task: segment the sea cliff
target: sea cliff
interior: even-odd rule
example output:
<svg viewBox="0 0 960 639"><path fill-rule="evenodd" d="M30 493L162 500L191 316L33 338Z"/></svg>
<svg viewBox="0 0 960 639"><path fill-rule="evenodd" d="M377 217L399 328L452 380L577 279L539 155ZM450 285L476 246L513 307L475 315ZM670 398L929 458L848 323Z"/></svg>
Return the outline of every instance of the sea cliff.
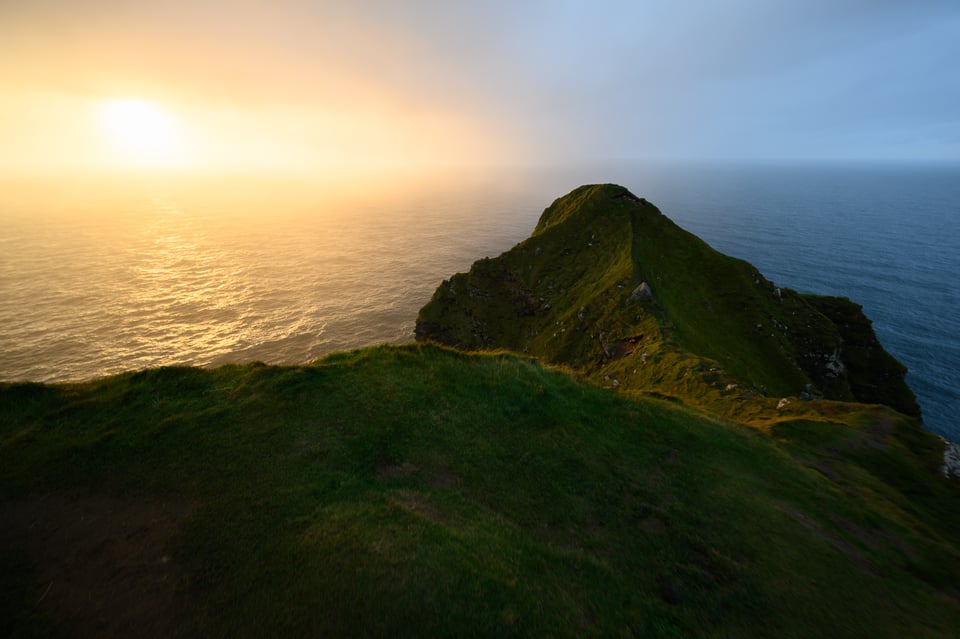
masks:
<svg viewBox="0 0 960 639"><path fill-rule="evenodd" d="M954 637L960 625L960 483L943 477L943 442L924 430L900 365L882 350L859 306L845 299L814 297L779 288L745 262L721 255L619 186L581 187L547 209L531 237L499 258L482 260L444 283L418 317L418 343L341 352L304 366L231 365L213 369L174 367L127 373L76 385L0 384L0 611L6 636L190 637L357 636L930 637Z"/></svg>
<svg viewBox="0 0 960 639"><path fill-rule="evenodd" d="M480 260L468 271L445 280L417 317L416 337L470 350L503 348L530 354L548 362L570 366L601 383L607 381L621 389L654 392L723 411L723 395L741 398L818 399L884 404L910 416L919 416L919 407L904 379L906 369L882 348L860 306L847 299L803 294L774 285L749 263L719 253L669 220L652 204L617 185L587 185L559 198L543 213L531 237L497 258Z"/></svg>

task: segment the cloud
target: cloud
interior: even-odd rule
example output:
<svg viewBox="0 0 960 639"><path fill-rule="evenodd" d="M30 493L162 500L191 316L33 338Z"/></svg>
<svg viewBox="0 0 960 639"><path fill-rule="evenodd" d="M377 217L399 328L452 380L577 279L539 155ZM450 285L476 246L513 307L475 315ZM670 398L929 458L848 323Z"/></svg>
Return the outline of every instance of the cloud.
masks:
<svg viewBox="0 0 960 639"><path fill-rule="evenodd" d="M638 157L725 158L865 156L902 153L911 127L924 139L939 131L950 138L936 145L938 157L960 158L955 132L957 120L960 7L953 2L731 0L725 3L528 1L454 2L432 0L344 2L189 2L155 3L79 0L69 3L36 0L30 3L5 3L0 10L0 76L6 91L41 86L91 95L121 89L134 93L157 93L251 112L366 113L377 120L436 122L438 131L473 129L514 159L532 162Z"/></svg>

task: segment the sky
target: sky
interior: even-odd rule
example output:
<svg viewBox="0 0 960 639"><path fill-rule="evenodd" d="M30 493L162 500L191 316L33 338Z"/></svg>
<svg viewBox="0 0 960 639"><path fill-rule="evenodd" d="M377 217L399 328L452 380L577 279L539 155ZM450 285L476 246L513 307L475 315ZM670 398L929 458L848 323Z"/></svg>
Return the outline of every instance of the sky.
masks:
<svg viewBox="0 0 960 639"><path fill-rule="evenodd" d="M421 166L544 165L618 161L960 161L960 3L955 0L691 0L611 2L558 0L246 1L1 0L0 5L0 169L7 174L134 170L225 171L347 171Z"/></svg>

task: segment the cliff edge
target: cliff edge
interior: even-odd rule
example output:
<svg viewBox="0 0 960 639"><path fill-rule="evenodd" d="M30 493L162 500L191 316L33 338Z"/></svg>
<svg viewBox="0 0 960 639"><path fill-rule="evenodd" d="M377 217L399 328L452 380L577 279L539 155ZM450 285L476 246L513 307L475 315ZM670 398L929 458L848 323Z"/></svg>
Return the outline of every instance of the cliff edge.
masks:
<svg viewBox="0 0 960 639"><path fill-rule="evenodd" d="M904 379L906 369L881 346L860 306L844 298L809 295L776 286L748 262L718 253L701 239L677 226L651 203L618 185L585 185L560 198L543 212L531 237L496 258L478 260L467 273L459 273L444 281L417 316L416 338L470 350L505 349L531 354L548 362L571 366L598 380L623 389L646 390L706 405L727 398L791 397L885 404L906 415L919 416L919 406Z"/></svg>

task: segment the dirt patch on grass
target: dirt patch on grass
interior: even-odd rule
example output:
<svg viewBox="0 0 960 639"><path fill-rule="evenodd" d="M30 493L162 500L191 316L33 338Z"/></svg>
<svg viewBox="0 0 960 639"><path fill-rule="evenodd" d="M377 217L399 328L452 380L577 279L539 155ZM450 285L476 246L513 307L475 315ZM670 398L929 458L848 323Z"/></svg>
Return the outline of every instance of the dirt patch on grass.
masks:
<svg viewBox="0 0 960 639"><path fill-rule="evenodd" d="M427 478L427 484L433 488L446 489L460 488L462 485L462 479L459 475L448 469L443 467L439 467L430 471Z"/></svg>
<svg viewBox="0 0 960 639"><path fill-rule="evenodd" d="M417 466L409 462L404 462L400 464L378 464L375 468L375 475L377 480L386 482L401 479L407 478L415 474L418 470Z"/></svg>
<svg viewBox="0 0 960 639"><path fill-rule="evenodd" d="M839 551L856 567L863 572L872 576L879 576L877 570L863 553L848 541L835 532L825 527L819 522L795 508L781 503L780 508L811 533L828 542Z"/></svg>
<svg viewBox="0 0 960 639"><path fill-rule="evenodd" d="M430 500L428 496L414 491L402 490L395 493L393 502L398 506L407 511L415 514L432 522L451 529L457 528L458 521L452 516L439 508Z"/></svg>
<svg viewBox="0 0 960 639"><path fill-rule="evenodd" d="M878 450L886 450L890 445L890 440L893 434L895 426L894 418L887 414L878 414L870 423L859 430L851 430L848 436L837 448L838 452L857 451L863 450L869 447Z"/></svg>
<svg viewBox="0 0 960 639"><path fill-rule="evenodd" d="M824 458L818 458L813 460L804 460L804 464L820 473L835 484L841 484L845 480L842 474L837 468L834 461Z"/></svg>
<svg viewBox="0 0 960 639"><path fill-rule="evenodd" d="M913 547L891 531L881 529L867 530L838 515L827 516L835 526L846 534L857 539L864 545L874 550L886 550L890 548L898 550L909 560L915 562L919 561L919 557Z"/></svg>
<svg viewBox="0 0 960 639"><path fill-rule="evenodd" d="M26 498L0 503L0 545L27 558L31 573L29 581L37 594L35 605L70 636L87 637L136 637L140 639L171 636L176 628L175 599L178 585L184 577L181 568L167 549L168 542L193 508L183 504L163 501L134 501L96 495L78 494L58 494Z"/></svg>
<svg viewBox="0 0 960 639"><path fill-rule="evenodd" d="M644 518L640 521L640 528L643 532L652 534L659 533L663 533L668 530L668 526L664 520L656 516L651 515Z"/></svg>
<svg viewBox="0 0 960 639"><path fill-rule="evenodd" d="M445 489L458 488L462 487L462 478L448 468L442 467L421 469L409 461L398 464L380 464L375 467L375 476L377 480L386 483L416 477L432 488Z"/></svg>

